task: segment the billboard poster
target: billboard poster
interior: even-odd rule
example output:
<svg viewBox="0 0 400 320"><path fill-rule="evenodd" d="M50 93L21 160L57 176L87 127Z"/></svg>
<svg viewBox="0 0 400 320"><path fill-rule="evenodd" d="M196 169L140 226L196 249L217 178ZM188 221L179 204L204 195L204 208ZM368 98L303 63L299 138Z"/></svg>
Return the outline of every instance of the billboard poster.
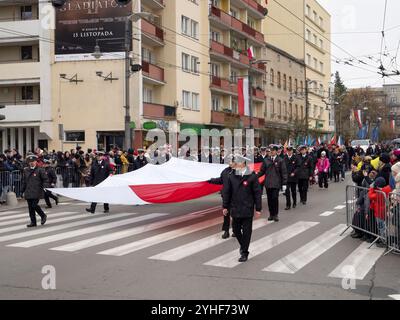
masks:
<svg viewBox="0 0 400 320"><path fill-rule="evenodd" d="M64 6L56 10L55 51L55 61L68 61L91 60L95 59L92 55L97 42L100 47L102 53L104 53L103 59L119 59L124 58L125 46L125 20L132 12L132 3L125 5L118 4L116 0L68 0Z"/></svg>

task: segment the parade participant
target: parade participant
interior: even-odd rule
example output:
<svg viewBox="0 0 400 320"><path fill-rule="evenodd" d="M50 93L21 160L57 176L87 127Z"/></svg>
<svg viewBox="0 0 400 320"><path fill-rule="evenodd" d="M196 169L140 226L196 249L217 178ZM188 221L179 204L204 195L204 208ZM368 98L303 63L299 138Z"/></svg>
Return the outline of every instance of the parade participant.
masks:
<svg viewBox="0 0 400 320"><path fill-rule="evenodd" d="M136 159L135 160L135 170L139 169L143 167L148 164L148 161L145 155L144 149L138 149L138 155Z"/></svg>
<svg viewBox="0 0 400 320"><path fill-rule="evenodd" d="M30 217L31 223L26 226L29 228L37 226L36 217L36 212L41 218L41 224L43 225L46 223L47 217L43 211L38 204L40 199L43 199L44 195L44 188L48 188L48 179L46 174L43 169L38 167L37 163L38 157L34 155L27 156L28 167L24 169L23 173L23 177L22 192L28 204L29 215Z"/></svg>
<svg viewBox="0 0 400 320"><path fill-rule="evenodd" d="M297 171L298 185L299 186L300 200L304 206L307 202L307 198L309 183L313 178L313 174L314 168L313 161L307 153L307 146L301 146L300 148L299 163L299 167Z"/></svg>
<svg viewBox="0 0 400 320"><path fill-rule="evenodd" d="M343 159L338 147L336 147L333 152L331 156L331 161L330 159L332 174L334 178L334 182L339 182L339 177L341 169L342 161Z"/></svg>
<svg viewBox="0 0 400 320"><path fill-rule="evenodd" d="M385 179L386 183L386 185L389 185L390 183L391 170L390 157L388 153L382 153L379 159L379 163L378 174L377 179L378 177L382 177Z"/></svg>
<svg viewBox="0 0 400 320"><path fill-rule="evenodd" d="M264 146L263 145L260 149L260 152L255 161L255 163L262 163L268 155L267 154L267 148Z"/></svg>
<svg viewBox="0 0 400 320"><path fill-rule="evenodd" d="M221 193L222 196L224 193L225 187L226 189L229 182L230 175L234 173L235 165L234 159L231 155L229 162L229 167L228 167L222 171L220 177L211 179L207 181L208 183L218 185L222 185L223 187ZM222 239L226 239L230 236L229 232L230 224L230 213L229 209L227 213L224 217L222 228L223 233L222 238ZM232 233L232 237L236 237L234 233Z"/></svg>
<svg viewBox="0 0 400 320"><path fill-rule="evenodd" d="M291 197L293 200L293 208L296 208L297 202L297 183L298 181L297 172L300 166L300 160L297 156L293 154L293 147L289 146L287 148L287 153L284 158L285 164L287 169L288 181L287 179L286 200L286 206L285 210L291 210Z"/></svg>
<svg viewBox="0 0 400 320"><path fill-rule="evenodd" d="M325 187L326 190L328 187L328 177L330 165L329 159L326 157L326 153L327 152L323 151L320 158L319 158L317 162L318 178L319 187L321 188Z"/></svg>
<svg viewBox="0 0 400 320"><path fill-rule="evenodd" d="M92 164L90 174L90 185L95 186L99 184L109 177L112 172L109 162L105 161L104 155L104 151L99 150L96 155L96 160ZM96 209L97 203L93 202L90 208L86 208L86 211L94 214ZM109 204L104 202L104 213L109 213Z"/></svg>
<svg viewBox="0 0 400 320"><path fill-rule="evenodd" d="M46 174L48 178L48 184L50 188L56 188L57 178L54 168L51 165L51 161L47 159L44 159L44 169ZM46 204L46 208L52 208L51 201L50 203L50 198L54 200L57 206L59 201L57 196L53 195L51 191L47 189L44 193L44 197Z"/></svg>
<svg viewBox="0 0 400 320"><path fill-rule="evenodd" d="M226 216L230 212L232 219L232 227L235 234L240 245L240 255L239 262L243 262L247 261L249 253L249 247L251 239L253 218L255 209L257 217L261 215L262 206L261 197L261 189L258 180L257 175L248 168L245 162L251 159L239 156L238 156L235 159L235 170L233 174L230 174L227 184L223 192L223 214Z"/></svg>
<svg viewBox="0 0 400 320"><path fill-rule="evenodd" d="M268 204L270 216L269 216L268 220L278 222L279 220L278 213L279 215L279 191L282 189L286 193L287 177L287 171L286 166L284 162L277 154L279 147L275 145L271 149L271 156L265 159L258 174L258 178L265 175L265 185L267 193Z"/></svg>

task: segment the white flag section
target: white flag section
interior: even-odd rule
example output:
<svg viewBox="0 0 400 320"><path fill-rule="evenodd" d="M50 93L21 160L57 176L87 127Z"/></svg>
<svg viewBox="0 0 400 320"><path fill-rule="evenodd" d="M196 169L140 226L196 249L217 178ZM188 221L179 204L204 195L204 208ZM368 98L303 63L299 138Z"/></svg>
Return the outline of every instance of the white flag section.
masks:
<svg viewBox="0 0 400 320"><path fill-rule="evenodd" d="M222 187L205 182L212 178L219 177L221 173L228 165L202 163L174 158L169 161L161 165L155 165L149 164L138 170L124 174L111 176L100 184L94 187L78 188L60 188L50 189L53 193L77 200L88 202L94 202L125 205L143 205L148 204L180 202L199 198L219 191Z"/></svg>

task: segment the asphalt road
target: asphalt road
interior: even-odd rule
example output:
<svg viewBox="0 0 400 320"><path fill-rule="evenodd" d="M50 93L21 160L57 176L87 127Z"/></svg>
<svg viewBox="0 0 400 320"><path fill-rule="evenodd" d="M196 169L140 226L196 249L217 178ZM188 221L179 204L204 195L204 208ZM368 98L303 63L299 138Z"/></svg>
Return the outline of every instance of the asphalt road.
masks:
<svg viewBox="0 0 400 320"><path fill-rule="evenodd" d="M340 236L345 227L345 183L330 184L329 190L323 190L313 187L309 195L309 204L284 212L284 197L281 197L280 223L267 223L267 199L263 200L263 216L255 221L249 260L242 264L238 263L238 243L233 237L222 241L220 232L222 221L219 194L194 201L170 205L157 205L138 207L112 206L109 214L102 213L102 206L98 206L98 211L94 216L85 212L86 204L67 200L63 204L48 210L48 224L29 231L24 227L28 221L26 207L0 212L0 299L229 299L389 299L398 298L400 293L400 257L392 254L383 255L383 250L375 247L368 249L364 243L350 237L348 232ZM43 289L43 278L49 276L42 273L43 266L54 266L56 289ZM349 270L357 276L355 282L343 278L343 273Z"/></svg>

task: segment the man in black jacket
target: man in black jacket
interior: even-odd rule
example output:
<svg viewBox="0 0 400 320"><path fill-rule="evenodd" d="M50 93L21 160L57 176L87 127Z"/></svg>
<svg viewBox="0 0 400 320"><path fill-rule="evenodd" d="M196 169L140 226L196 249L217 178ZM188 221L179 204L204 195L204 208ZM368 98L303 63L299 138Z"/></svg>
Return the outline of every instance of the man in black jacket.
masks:
<svg viewBox="0 0 400 320"><path fill-rule="evenodd" d="M112 172L112 170L108 162L105 161L104 156L104 151L98 151L96 155L96 160L92 163L91 167L90 176L90 184L91 186L95 186L107 179ZM92 203L90 208L86 208L86 211L91 213L94 214L96 209L97 203ZM108 213L109 211L109 205L108 203L104 203L104 213Z"/></svg>
<svg viewBox="0 0 400 320"><path fill-rule="evenodd" d="M222 185L223 187L221 193L222 196L224 194L224 190L229 182L230 175L234 173L235 164L232 157L230 157L230 162L229 167L228 167L222 171L220 177L216 178L213 178L207 181L208 183L218 185ZM223 233L222 238L225 239L229 238L230 216L229 209L228 212L224 217L222 228ZM234 233L232 233L232 237L236 237Z"/></svg>
<svg viewBox="0 0 400 320"><path fill-rule="evenodd" d="M48 188L48 180L45 171L37 166L37 162L38 158L34 155L27 156L28 167L24 169L23 173L23 177L22 192L24 193L24 197L27 201L28 205L31 223L26 226L29 228L38 226L37 225L35 212L41 217L41 224L43 225L46 223L47 217L43 211L38 204L40 199L43 199L44 195L44 188Z"/></svg>
<svg viewBox="0 0 400 320"><path fill-rule="evenodd" d="M279 193L281 189L286 193L287 177L287 171L286 166L283 159L276 154L279 149L280 148L275 145L271 147L271 156L265 159L258 174L258 178L265 175L265 185L267 193L269 211L270 213L268 220L278 222L279 220L278 216L279 212Z"/></svg>
<svg viewBox="0 0 400 320"><path fill-rule="evenodd" d="M297 172L298 183L300 196L300 200L303 205L305 205L307 201L307 196L309 184L309 181L312 180L314 168L314 164L313 160L307 153L307 146L300 146L299 164L299 168Z"/></svg>
<svg viewBox="0 0 400 320"><path fill-rule="evenodd" d="M143 149L138 149L138 155L136 159L135 160L135 170L137 170L143 167L148 164L148 161L146 157Z"/></svg>
<svg viewBox="0 0 400 320"><path fill-rule="evenodd" d="M226 186L223 191L223 213L226 217L229 211L232 218L233 233L234 232L240 245L240 255L239 262L243 262L247 261L249 253L248 249L250 244L252 231L252 225L255 209L257 216L261 215L262 206L261 195L261 189L259 184L257 175L247 167L246 162L251 160L240 156L235 156L235 169L234 173L230 175Z"/></svg>
<svg viewBox="0 0 400 320"><path fill-rule="evenodd" d="M48 178L48 182L49 188L56 188L57 178L54 168L51 165L51 160L47 159L44 159L44 169L46 174ZM52 208L51 201L50 203L50 198L54 200L55 200L56 205L58 205L58 197L52 194L53 193L49 190L45 190L44 197L46 204L46 208Z"/></svg>
<svg viewBox="0 0 400 320"><path fill-rule="evenodd" d="M297 183L298 179L297 176L297 172L300 166L299 158L293 154L293 147L289 146L287 149L287 153L284 158L285 163L287 170L288 177L286 193L286 206L285 210L291 210L291 197L293 200L293 208L296 208L297 202Z"/></svg>

